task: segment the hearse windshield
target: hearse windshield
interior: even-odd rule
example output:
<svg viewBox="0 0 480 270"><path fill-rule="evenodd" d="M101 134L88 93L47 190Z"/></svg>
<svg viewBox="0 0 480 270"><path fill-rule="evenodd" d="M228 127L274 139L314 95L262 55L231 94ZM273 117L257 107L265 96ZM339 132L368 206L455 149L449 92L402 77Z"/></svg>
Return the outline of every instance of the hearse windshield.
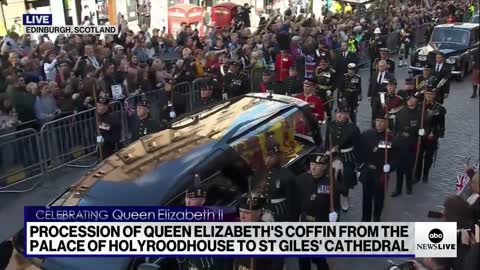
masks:
<svg viewBox="0 0 480 270"><path fill-rule="evenodd" d="M433 32L430 40L430 44L435 45L439 49L457 49L461 48L468 47L470 38L470 31L464 29L441 27L435 28Z"/></svg>

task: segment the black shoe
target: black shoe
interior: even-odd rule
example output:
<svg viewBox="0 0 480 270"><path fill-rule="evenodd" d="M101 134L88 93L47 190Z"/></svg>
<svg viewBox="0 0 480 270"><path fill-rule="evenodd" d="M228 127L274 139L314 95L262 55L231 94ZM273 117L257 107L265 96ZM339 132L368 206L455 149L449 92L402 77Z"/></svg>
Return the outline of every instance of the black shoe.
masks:
<svg viewBox="0 0 480 270"><path fill-rule="evenodd" d="M401 195L401 192L395 192L391 194L391 197L397 197Z"/></svg>
<svg viewBox="0 0 480 270"><path fill-rule="evenodd" d="M414 192L411 190L407 190L406 194L407 192L407 195L410 195Z"/></svg>

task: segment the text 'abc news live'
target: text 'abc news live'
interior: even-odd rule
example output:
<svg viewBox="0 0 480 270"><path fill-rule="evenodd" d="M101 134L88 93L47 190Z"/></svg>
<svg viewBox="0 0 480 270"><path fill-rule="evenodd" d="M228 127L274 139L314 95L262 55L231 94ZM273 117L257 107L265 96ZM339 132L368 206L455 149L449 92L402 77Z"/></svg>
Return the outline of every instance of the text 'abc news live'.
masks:
<svg viewBox="0 0 480 270"><path fill-rule="evenodd" d="M448 222L409 222L381 223L341 222L335 223L319 222L222 222L223 213L220 209L176 207L67 207L47 207L25 207L25 256L32 256L134 256L146 255L167 256L337 256L457 257L456 237L457 233L456 223ZM211 211L217 215L207 215Z"/></svg>

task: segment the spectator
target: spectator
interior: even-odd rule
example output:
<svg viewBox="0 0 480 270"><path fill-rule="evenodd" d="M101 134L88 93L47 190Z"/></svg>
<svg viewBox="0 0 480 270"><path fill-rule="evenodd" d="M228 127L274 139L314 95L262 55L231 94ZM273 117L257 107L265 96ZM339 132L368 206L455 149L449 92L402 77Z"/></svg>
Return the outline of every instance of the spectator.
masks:
<svg viewBox="0 0 480 270"><path fill-rule="evenodd" d="M50 87L48 84L44 84L40 89L40 93L36 98L34 106L35 110L36 119L38 120L40 124L44 124L52 120L61 113L60 109L57 106L55 100L50 91Z"/></svg>
<svg viewBox="0 0 480 270"><path fill-rule="evenodd" d="M9 96L0 96L0 126L1 134L5 134L7 133L14 132L17 124L18 124L18 120L16 112L11 99Z"/></svg>
<svg viewBox="0 0 480 270"><path fill-rule="evenodd" d="M48 81L54 81L57 75L57 70L56 66L57 62L57 56L56 56L54 51L49 51L46 55L43 66L45 75L45 79Z"/></svg>

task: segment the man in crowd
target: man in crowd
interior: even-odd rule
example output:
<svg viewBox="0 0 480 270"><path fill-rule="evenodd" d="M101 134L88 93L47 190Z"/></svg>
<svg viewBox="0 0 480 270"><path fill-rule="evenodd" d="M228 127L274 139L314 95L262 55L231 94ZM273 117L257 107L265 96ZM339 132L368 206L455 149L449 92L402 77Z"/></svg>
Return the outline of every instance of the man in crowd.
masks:
<svg viewBox="0 0 480 270"><path fill-rule="evenodd" d="M348 66L348 73L344 74L344 78L343 83L339 88L340 92L339 93L339 102L343 102L345 100L350 111L350 120L356 125L356 114L359 103L362 99L362 92L361 85L362 81L360 76L356 72L356 64L351 62Z"/></svg>
<svg viewBox="0 0 480 270"><path fill-rule="evenodd" d="M160 130L160 121L153 119L153 118L150 112L150 103L146 100L141 100L137 102L136 111L136 117L133 118L131 129L132 131L132 139L135 141L149 134L157 132Z"/></svg>
<svg viewBox="0 0 480 270"><path fill-rule="evenodd" d="M341 207L344 212L348 211L350 206L349 197L349 189L352 189L357 183L357 179L355 169L357 166L356 162L356 157L359 153L360 147L359 143L360 131L358 127L349 120L350 107L345 103L343 102L338 104L337 110L335 116L335 121L329 122L326 130L325 149L335 152L339 157L343 165L342 176L343 185L345 189L341 194L340 199Z"/></svg>

